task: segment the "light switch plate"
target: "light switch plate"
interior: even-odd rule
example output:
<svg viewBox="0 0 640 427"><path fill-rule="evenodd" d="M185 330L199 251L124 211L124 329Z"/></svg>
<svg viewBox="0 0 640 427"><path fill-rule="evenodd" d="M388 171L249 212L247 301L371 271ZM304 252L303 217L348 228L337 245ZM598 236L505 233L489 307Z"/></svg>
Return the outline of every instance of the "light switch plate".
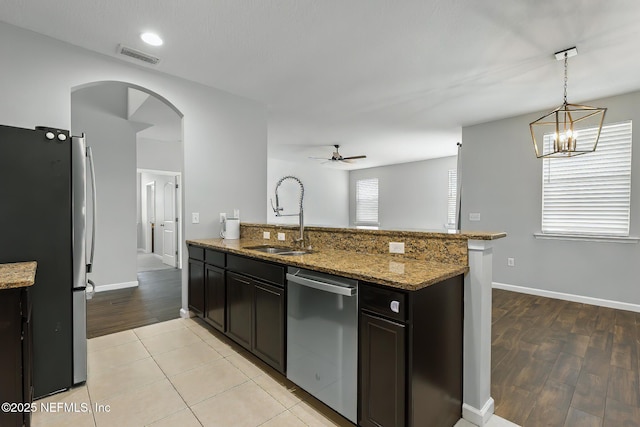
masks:
<svg viewBox="0 0 640 427"><path fill-rule="evenodd" d="M264 232L263 233L263 239L270 239L270 232L266 231Z"/></svg>
<svg viewBox="0 0 640 427"><path fill-rule="evenodd" d="M192 215L192 224L198 224L200 222L199 219L199 213L197 212L193 212Z"/></svg>
<svg viewBox="0 0 640 427"><path fill-rule="evenodd" d="M480 221L481 218L481 214L479 213L469 213L469 221Z"/></svg>
<svg viewBox="0 0 640 427"><path fill-rule="evenodd" d="M390 242L389 245L389 252L392 253L404 254L405 253L404 242Z"/></svg>
<svg viewBox="0 0 640 427"><path fill-rule="evenodd" d="M277 236L277 238L279 241L283 241L287 239L286 238L285 233L281 233L279 232Z"/></svg>

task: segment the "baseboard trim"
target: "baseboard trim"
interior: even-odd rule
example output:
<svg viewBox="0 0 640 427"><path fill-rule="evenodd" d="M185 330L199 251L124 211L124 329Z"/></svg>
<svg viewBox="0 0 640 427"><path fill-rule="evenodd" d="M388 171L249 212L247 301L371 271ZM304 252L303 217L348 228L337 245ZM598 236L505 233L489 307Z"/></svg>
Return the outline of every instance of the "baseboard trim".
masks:
<svg viewBox="0 0 640 427"><path fill-rule="evenodd" d="M162 255L156 254L154 252L153 256L158 259L161 260L163 259Z"/></svg>
<svg viewBox="0 0 640 427"><path fill-rule="evenodd" d="M640 304L633 304L619 301L596 298L572 294L519 286L501 283L497 282L493 282L492 285L493 288L539 296L575 302L611 308L629 311L638 312L640 313Z"/></svg>
<svg viewBox="0 0 640 427"><path fill-rule="evenodd" d="M466 403L462 405L462 418L468 421L477 426L481 427L485 425L492 416L494 412L494 400L490 397L482 408L483 409L478 409L467 404Z"/></svg>
<svg viewBox="0 0 640 427"><path fill-rule="evenodd" d="M114 290L127 288L136 287L138 286L138 282L136 279L136 281L117 283L103 285L99 285L95 286L95 293Z"/></svg>

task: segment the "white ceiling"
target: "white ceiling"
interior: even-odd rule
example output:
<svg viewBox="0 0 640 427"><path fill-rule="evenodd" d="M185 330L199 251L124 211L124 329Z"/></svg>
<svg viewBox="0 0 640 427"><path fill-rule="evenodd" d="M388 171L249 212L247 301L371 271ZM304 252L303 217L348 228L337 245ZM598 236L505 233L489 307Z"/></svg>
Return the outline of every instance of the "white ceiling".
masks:
<svg viewBox="0 0 640 427"><path fill-rule="evenodd" d="M554 59L553 52L576 45L580 54L569 62L569 101L577 102L640 89L640 57L637 53L640 42L640 2L636 0L481 0L325 0L191 0L187 1L155 0L32 0L26 1L0 0L0 20L114 57L119 42L161 57L160 64L152 68L260 101L269 106L269 154L276 157L299 159L331 152L331 144L340 143L343 156L367 154L369 159L358 163L359 168L454 154L462 126L555 107L562 101L562 64ZM144 45L139 38L140 32L153 29L163 37L166 45L156 48Z"/></svg>

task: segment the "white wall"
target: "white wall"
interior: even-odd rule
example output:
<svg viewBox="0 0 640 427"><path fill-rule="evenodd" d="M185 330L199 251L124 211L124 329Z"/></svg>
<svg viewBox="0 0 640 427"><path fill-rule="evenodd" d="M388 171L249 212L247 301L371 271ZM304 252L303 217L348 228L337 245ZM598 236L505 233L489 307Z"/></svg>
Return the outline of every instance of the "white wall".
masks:
<svg viewBox="0 0 640 427"><path fill-rule="evenodd" d="M407 229L444 230L447 221L448 183L448 171L456 168L457 156L351 171L349 176L350 184L350 224L355 226L355 206L356 180L378 177L379 195L379 217L380 227L384 229Z"/></svg>
<svg viewBox="0 0 640 427"><path fill-rule="evenodd" d="M2 124L30 128L40 125L69 129L71 93L73 89L93 82L110 81L122 81L145 88L164 97L184 115L183 126L184 145L183 206L189 217L191 212L200 212L200 225L185 221L185 239L215 237L219 232L218 213L228 206L241 208L244 221L265 222L264 196L266 192L267 113L264 105L198 84L166 75L144 66L139 66L98 54L0 22L0 57L2 61L2 77L0 81L0 116ZM183 269L183 308L186 308L186 269ZM135 175L131 180L131 188L135 180Z"/></svg>
<svg viewBox="0 0 640 427"><path fill-rule="evenodd" d="M462 229L506 231L509 237L497 241L494 248L493 281L501 283L640 305L640 291L637 285L640 274L640 244L633 244L535 239L533 233L541 231L541 160L536 159L529 130L529 123L541 116L544 111L463 128L462 171ZM640 235L640 130L640 91L630 94L584 102L589 105L608 107L604 123L614 123L630 119L634 121L633 138L631 213L630 235ZM481 212L481 222L468 222L469 212ZM515 267L507 267L507 257L515 257Z"/></svg>
<svg viewBox="0 0 640 427"><path fill-rule="evenodd" d="M142 169L158 171L181 172L183 163L183 147L181 142L175 142L159 141L138 136L136 143L136 150L137 168ZM145 249L146 229L146 225L142 220L141 203L147 199L141 197L140 191L142 188L139 181L137 185L138 221L138 248ZM140 179L140 174L138 174L138 179Z"/></svg>
<svg viewBox="0 0 640 427"><path fill-rule="evenodd" d="M97 187L96 244L95 260L92 278L97 287L109 285L137 282L136 257L136 192L134 184L136 180L135 150L136 128L117 111L125 106L126 87L117 83L111 83L78 90L72 94L72 132L76 134L85 133L93 152Z"/></svg>
<svg viewBox="0 0 640 427"><path fill-rule="evenodd" d="M180 172L182 169L182 158L183 148L181 142L169 142L152 140L138 137L137 142L137 148L136 152L137 158L137 167L140 169L146 169L167 171Z"/></svg>
<svg viewBox="0 0 640 427"><path fill-rule="evenodd" d="M325 168L309 162L291 162L277 159L269 158L268 163L267 188L267 222L274 224L298 224L298 217L276 217L271 207L270 200L273 199L275 205L275 187L278 181L284 176L291 175L300 179L304 186L304 219L305 225L310 225L344 227L348 226L348 171L344 170ZM297 213L299 204L299 186L294 180L285 180L278 191L280 206L285 208L285 213Z"/></svg>

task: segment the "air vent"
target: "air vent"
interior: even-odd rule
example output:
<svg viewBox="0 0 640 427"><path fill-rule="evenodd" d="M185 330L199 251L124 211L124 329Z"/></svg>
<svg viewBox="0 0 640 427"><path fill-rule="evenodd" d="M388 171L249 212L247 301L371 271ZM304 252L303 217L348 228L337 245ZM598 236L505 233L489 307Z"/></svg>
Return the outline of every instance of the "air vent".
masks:
<svg viewBox="0 0 640 427"><path fill-rule="evenodd" d="M160 59L151 55L135 49L119 44L117 51L118 53L150 64L155 65L159 63Z"/></svg>

